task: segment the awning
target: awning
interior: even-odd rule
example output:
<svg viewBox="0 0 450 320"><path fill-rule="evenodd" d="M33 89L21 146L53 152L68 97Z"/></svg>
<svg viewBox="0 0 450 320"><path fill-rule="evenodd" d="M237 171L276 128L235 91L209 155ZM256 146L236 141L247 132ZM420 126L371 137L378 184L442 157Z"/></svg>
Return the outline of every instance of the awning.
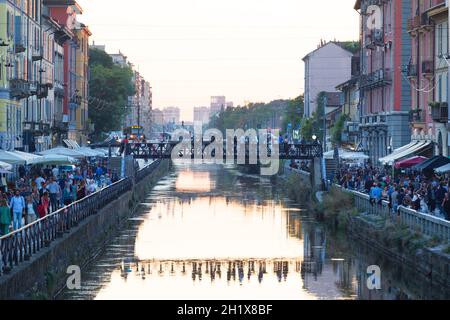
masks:
<svg viewBox="0 0 450 320"><path fill-rule="evenodd" d="M13 169L13 166L10 164L5 162L1 162L0 160L0 170L8 171Z"/></svg>
<svg viewBox="0 0 450 320"><path fill-rule="evenodd" d="M448 165L445 165L436 169L435 170L436 173L441 174L447 173L450 172L450 164L446 164Z"/></svg>
<svg viewBox="0 0 450 320"><path fill-rule="evenodd" d="M80 148L79 144L75 141L74 140L67 139L65 140L62 141L67 145L67 147L74 149Z"/></svg>
<svg viewBox="0 0 450 320"><path fill-rule="evenodd" d="M10 152L2 150L0 150L0 161L5 162L9 164L16 165L24 165L28 162L24 158Z"/></svg>
<svg viewBox="0 0 450 320"><path fill-rule="evenodd" d="M400 161L395 163L395 168L397 169L401 169L410 168L417 165L422 163L428 160L428 158L420 156L416 156L405 160Z"/></svg>
<svg viewBox="0 0 450 320"><path fill-rule="evenodd" d="M15 150L16 151L12 151L11 153L23 159L25 159L26 163L26 164L30 165L35 164L35 161L43 157L41 156L29 153L19 151Z"/></svg>
<svg viewBox="0 0 450 320"><path fill-rule="evenodd" d="M339 149L339 158L343 160L349 160L347 161L356 160L367 160L370 158L362 152L360 152L348 151L343 149ZM328 160L333 159L334 159L335 154L335 150L331 150L331 151L324 153L324 158Z"/></svg>
<svg viewBox="0 0 450 320"><path fill-rule="evenodd" d="M72 150L79 152L83 154L87 157L104 157L104 153L102 152L97 151L90 148L84 147L80 147L82 148L77 148Z"/></svg>
<svg viewBox="0 0 450 320"><path fill-rule="evenodd" d="M450 159L442 156L436 156L427 161L423 162L423 163L416 166L413 169L420 171L433 170L437 168L439 168L445 165L450 164Z"/></svg>
<svg viewBox="0 0 450 320"><path fill-rule="evenodd" d="M427 141L423 140L425 141L415 141L405 146L395 150L393 153L383 158L379 159L379 162L384 165L392 165L397 161L407 157L411 156L420 152L429 147L432 143L431 141Z"/></svg>
<svg viewBox="0 0 450 320"><path fill-rule="evenodd" d="M76 159L73 158L69 156L54 154L46 154L48 155L44 155L41 159L36 160L35 164L50 165L62 165L71 164L76 162Z"/></svg>
<svg viewBox="0 0 450 320"><path fill-rule="evenodd" d="M44 156L49 155L61 155L70 157L75 158L85 158L86 156L82 153L75 150L62 147L58 147L58 148L51 149L43 152L40 152L39 154Z"/></svg>

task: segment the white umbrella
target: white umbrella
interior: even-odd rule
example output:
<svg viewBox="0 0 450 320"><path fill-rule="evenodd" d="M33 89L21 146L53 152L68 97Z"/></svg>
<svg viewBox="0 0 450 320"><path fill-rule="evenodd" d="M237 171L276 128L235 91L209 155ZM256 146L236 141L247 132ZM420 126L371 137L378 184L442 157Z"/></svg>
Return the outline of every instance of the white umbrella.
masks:
<svg viewBox="0 0 450 320"><path fill-rule="evenodd" d="M5 162L1 162L0 160L0 168L1 170L5 170L8 171L13 169L13 166L10 164Z"/></svg>
<svg viewBox="0 0 450 320"><path fill-rule="evenodd" d="M73 150L80 152L84 154L88 157L93 157L104 156L104 153L87 147L81 147Z"/></svg>
<svg viewBox="0 0 450 320"><path fill-rule="evenodd" d="M75 163L77 161L76 159L69 156L67 156L56 154L48 154L41 157L41 159L36 160L35 164L57 165L62 165Z"/></svg>
<svg viewBox="0 0 450 320"><path fill-rule="evenodd" d="M29 153L18 151L16 151L18 150L10 152L13 154L24 159L25 159L26 163L30 165L30 164L34 164L36 160L37 160L43 157L41 156Z"/></svg>
<svg viewBox="0 0 450 320"><path fill-rule="evenodd" d="M0 150L0 161L5 162L9 164L16 165L24 165L27 163L26 159L15 154L14 153L2 150Z"/></svg>
<svg viewBox="0 0 450 320"><path fill-rule="evenodd" d="M74 158L82 158L86 157L84 154L75 150L62 147L58 147L58 148L51 149L43 152L40 152L39 154L44 156L49 155L61 155Z"/></svg>

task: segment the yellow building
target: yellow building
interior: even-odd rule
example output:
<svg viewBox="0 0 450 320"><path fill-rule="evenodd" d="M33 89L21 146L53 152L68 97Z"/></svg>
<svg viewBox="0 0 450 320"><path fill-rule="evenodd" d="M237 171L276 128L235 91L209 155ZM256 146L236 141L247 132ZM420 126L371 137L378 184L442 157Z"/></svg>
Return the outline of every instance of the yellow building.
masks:
<svg viewBox="0 0 450 320"><path fill-rule="evenodd" d="M87 142L90 129L88 118L89 92L89 38L92 34L85 24L80 23L78 28L76 28L75 33L78 45L76 52L76 74L77 78L76 87L77 96L80 106L77 110L76 120L77 132L77 142L81 145L86 144Z"/></svg>
<svg viewBox="0 0 450 320"><path fill-rule="evenodd" d="M40 55L39 49L32 45L39 42L40 28L40 0L32 0L21 2L15 1L0 0L0 117L0 148L8 150L19 149L23 148L25 139L23 129L23 122L26 115L37 116L36 80L39 74L35 57Z"/></svg>

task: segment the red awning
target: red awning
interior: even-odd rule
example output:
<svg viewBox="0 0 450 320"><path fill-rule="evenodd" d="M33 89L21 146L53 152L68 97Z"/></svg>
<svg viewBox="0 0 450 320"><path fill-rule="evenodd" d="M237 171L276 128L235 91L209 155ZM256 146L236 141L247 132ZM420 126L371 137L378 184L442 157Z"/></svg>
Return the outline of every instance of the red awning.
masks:
<svg viewBox="0 0 450 320"><path fill-rule="evenodd" d="M422 163L429 159L428 158L420 156L416 156L405 160L400 161L395 163L395 168L397 169L401 169L410 168L417 165Z"/></svg>

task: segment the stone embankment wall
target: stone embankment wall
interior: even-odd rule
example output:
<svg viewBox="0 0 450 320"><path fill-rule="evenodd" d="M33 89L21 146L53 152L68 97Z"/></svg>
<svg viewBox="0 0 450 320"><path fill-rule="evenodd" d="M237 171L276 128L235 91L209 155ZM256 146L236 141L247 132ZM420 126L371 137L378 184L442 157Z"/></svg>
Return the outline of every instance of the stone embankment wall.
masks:
<svg viewBox="0 0 450 320"><path fill-rule="evenodd" d="M53 299L65 287L68 276L67 271L68 266L79 266L83 268L99 254L108 242L135 211L138 205L145 197L156 182L169 171L170 161L165 160L149 175L133 186L133 190L127 192L103 208L95 215L90 217L83 221L60 239L51 243L49 247L41 251L30 260L20 264L9 274L0 276L0 299Z"/></svg>

